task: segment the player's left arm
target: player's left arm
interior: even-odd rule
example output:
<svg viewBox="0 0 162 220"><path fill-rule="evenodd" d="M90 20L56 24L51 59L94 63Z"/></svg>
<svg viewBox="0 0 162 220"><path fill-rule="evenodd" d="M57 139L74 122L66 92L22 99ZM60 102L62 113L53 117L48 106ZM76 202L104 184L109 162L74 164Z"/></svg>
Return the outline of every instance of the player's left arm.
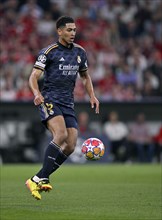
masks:
<svg viewBox="0 0 162 220"><path fill-rule="evenodd" d="M99 102L95 95L92 82L91 78L87 70L86 71L80 72L79 73L82 80L84 86L90 98L91 107L94 108L95 105L95 111L98 115L99 113Z"/></svg>

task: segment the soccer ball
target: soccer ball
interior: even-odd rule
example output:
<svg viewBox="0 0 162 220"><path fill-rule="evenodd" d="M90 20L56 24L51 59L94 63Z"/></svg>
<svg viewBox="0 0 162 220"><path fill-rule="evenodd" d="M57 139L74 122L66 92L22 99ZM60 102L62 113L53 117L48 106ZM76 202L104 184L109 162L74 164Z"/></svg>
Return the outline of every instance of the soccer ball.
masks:
<svg viewBox="0 0 162 220"><path fill-rule="evenodd" d="M98 160L104 155L105 149L104 145L101 140L100 140L96 138L90 138L86 140L85 140L83 144L82 143L82 148L81 150L87 160Z"/></svg>

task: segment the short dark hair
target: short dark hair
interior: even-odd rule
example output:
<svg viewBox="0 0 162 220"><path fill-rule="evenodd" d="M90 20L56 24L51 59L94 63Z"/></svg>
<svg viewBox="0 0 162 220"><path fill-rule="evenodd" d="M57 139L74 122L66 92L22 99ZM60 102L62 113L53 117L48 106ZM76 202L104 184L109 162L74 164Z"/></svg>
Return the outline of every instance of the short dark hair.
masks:
<svg viewBox="0 0 162 220"><path fill-rule="evenodd" d="M66 16L62 16L59 18L58 19L56 22L56 27L57 29L66 25L66 23L74 23L74 19L72 17Z"/></svg>

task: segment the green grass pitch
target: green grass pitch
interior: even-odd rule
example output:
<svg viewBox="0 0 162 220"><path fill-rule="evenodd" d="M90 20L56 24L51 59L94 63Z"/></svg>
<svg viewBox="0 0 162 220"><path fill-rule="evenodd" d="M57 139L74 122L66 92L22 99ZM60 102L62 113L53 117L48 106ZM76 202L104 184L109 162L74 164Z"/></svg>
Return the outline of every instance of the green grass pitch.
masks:
<svg viewBox="0 0 162 220"><path fill-rule="evenodd" d="M96 162L92 162L92 164L80 165L63 165L56 173L51 176L51 183L54 188L50 193L42 193L42 200L38 201L34 199L24 185L26 179L35 173L41 166L33 164L25 165L3 165L0 167L1 171L0 189L1 191L0 220L162 220L162 190L161 173L162 169L160 165L121 165L97 164Z"/></svg>

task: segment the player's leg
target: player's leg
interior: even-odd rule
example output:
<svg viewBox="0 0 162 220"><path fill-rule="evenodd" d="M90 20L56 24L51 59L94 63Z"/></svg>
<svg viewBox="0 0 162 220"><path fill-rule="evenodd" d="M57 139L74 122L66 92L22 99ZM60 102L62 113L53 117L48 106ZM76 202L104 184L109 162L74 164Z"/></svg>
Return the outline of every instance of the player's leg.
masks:
<svg viewBox="0 0 162 220"><path fill-rule="evenodd" d="M62 158L62 161L65 161L67 159L67 155L63 152L60 146L64 144L64 143L67 138L68 133L67 132L63 116L59 115L60 116L56 116L47 121L47 126L50 131L51 131L53 138L53 139L50 143L45 152L44 160L42 169L33 177L33 180L36 181L40 182L40 180L44 182L49 182L49 177L55 170L59 168L60 164L58 163L57 163L56 159L58 155ZM38 176L38 180L37 178Z"/></svg>
<svg viewBox="0 0 162 220"><path fill-rule="evenodd" d="M62 151L59 145L63 144L67 137L67 132L63 116L59 115L52 118L47 121L47 126L48 128L51 132L53 136L53 139L48 146L45 152L44 160L42 169L35 175L30 179L26 180L26 184L28 188L31 192L34 197L38 199L41 199L40 191L48 191L52 189L52 187L49 183L49 175L55 171L59 166L59 164L55 161L57 157L57 156L61 154L62 161L66 161L67 157Z"/></svg>
<svg viewBox="0 0 162 220"><path fill-rule="evenodd" d="M40 178L49 179L49 176L56 170L57 170L60 166L74 150L75 149L78 133L77 129L73 127L69 128L66 128L66 125L63 117L61 116L56 116L48 121L47 125L53 136L53 139L48 147L46 151L45 156L43 167L42 170L36 175ZM71 121L76 120L71 118Z"/></svg>
<svg viewBox="0 0 162 220"><path fill-rule="evenodd" d="M54 161L50 160L45 161L44 160L44 165L41 171L41 179L43 179L47 178L45 174L48 172L48 174L49 176L54 172L63 164L70 154L74 151L76 144L78 132L76 128L67 128L67 131L68 135L66 139L62 145L59 148L58 144L57 146L54 141L50 144L52 144L53 155L50 156L51 158L52 156L54 157ZM45 160L46 160L47 157L45 156ZM45 163L47 163L47 164L45 167ZM46 167L46 166L48 166L48 170ZM50 152L47 153L47 150L46 153L49 154ZM55 147L56 146L56 149L54 149ZM38 176L40 175L38 174L37 174ZM49 159L49 155L48 157ZM49 177L48 178L49 181Z"/></svg>
<svg viewBox="0 0 162 220"><path fill-rule="evenodd" d="M44 160L43 167L40 172L36 175L41 180L39 183L41 190L45 191L49 189L50 191L50 188L48 188L49 184L49 176L58 169L71 153L73 152L76 145L77 138L78 132L76 128L67 128L66 130L64 119L62 116L58 116L53 118L53 119L48 121L48 127L51 132L53 135L53 140L48 147L45 154L45 158ZM72 121L76 120L75 119L74 117L71 121ZM42 185L42 181L43 179L43 183Z"/></svg>
<svg viewBox="0 0 162 220"><path fill-rule="evenodd" d="M52 187L49 183L49 175L58 169L60 166L74 150L75 149L78 133L77 129L75 128L67 128L67 137L65 141L60 137L59 139L59 134L55 135L57 136L56 142L59 143L63 142L63 143L59 149L59 147L55 142L54 143L55 139L51 142L46 151L44 160L43 167L38 174L33 177L34 181L30 179L26 181L26 184L29 189L34 197L37 199L41 199L40 191L48 191L52 189ZM47 123L49 124L49 128L54 134L58 132L61 127L55 131L55 129L53 129L53 121L58 121L56 120L52 120L52 124L51 122ZM60 130L60 135L64 132ZM60 117L58 120L59 120L60 123ZM66 136L65 134L64 139Z"/></svg>

